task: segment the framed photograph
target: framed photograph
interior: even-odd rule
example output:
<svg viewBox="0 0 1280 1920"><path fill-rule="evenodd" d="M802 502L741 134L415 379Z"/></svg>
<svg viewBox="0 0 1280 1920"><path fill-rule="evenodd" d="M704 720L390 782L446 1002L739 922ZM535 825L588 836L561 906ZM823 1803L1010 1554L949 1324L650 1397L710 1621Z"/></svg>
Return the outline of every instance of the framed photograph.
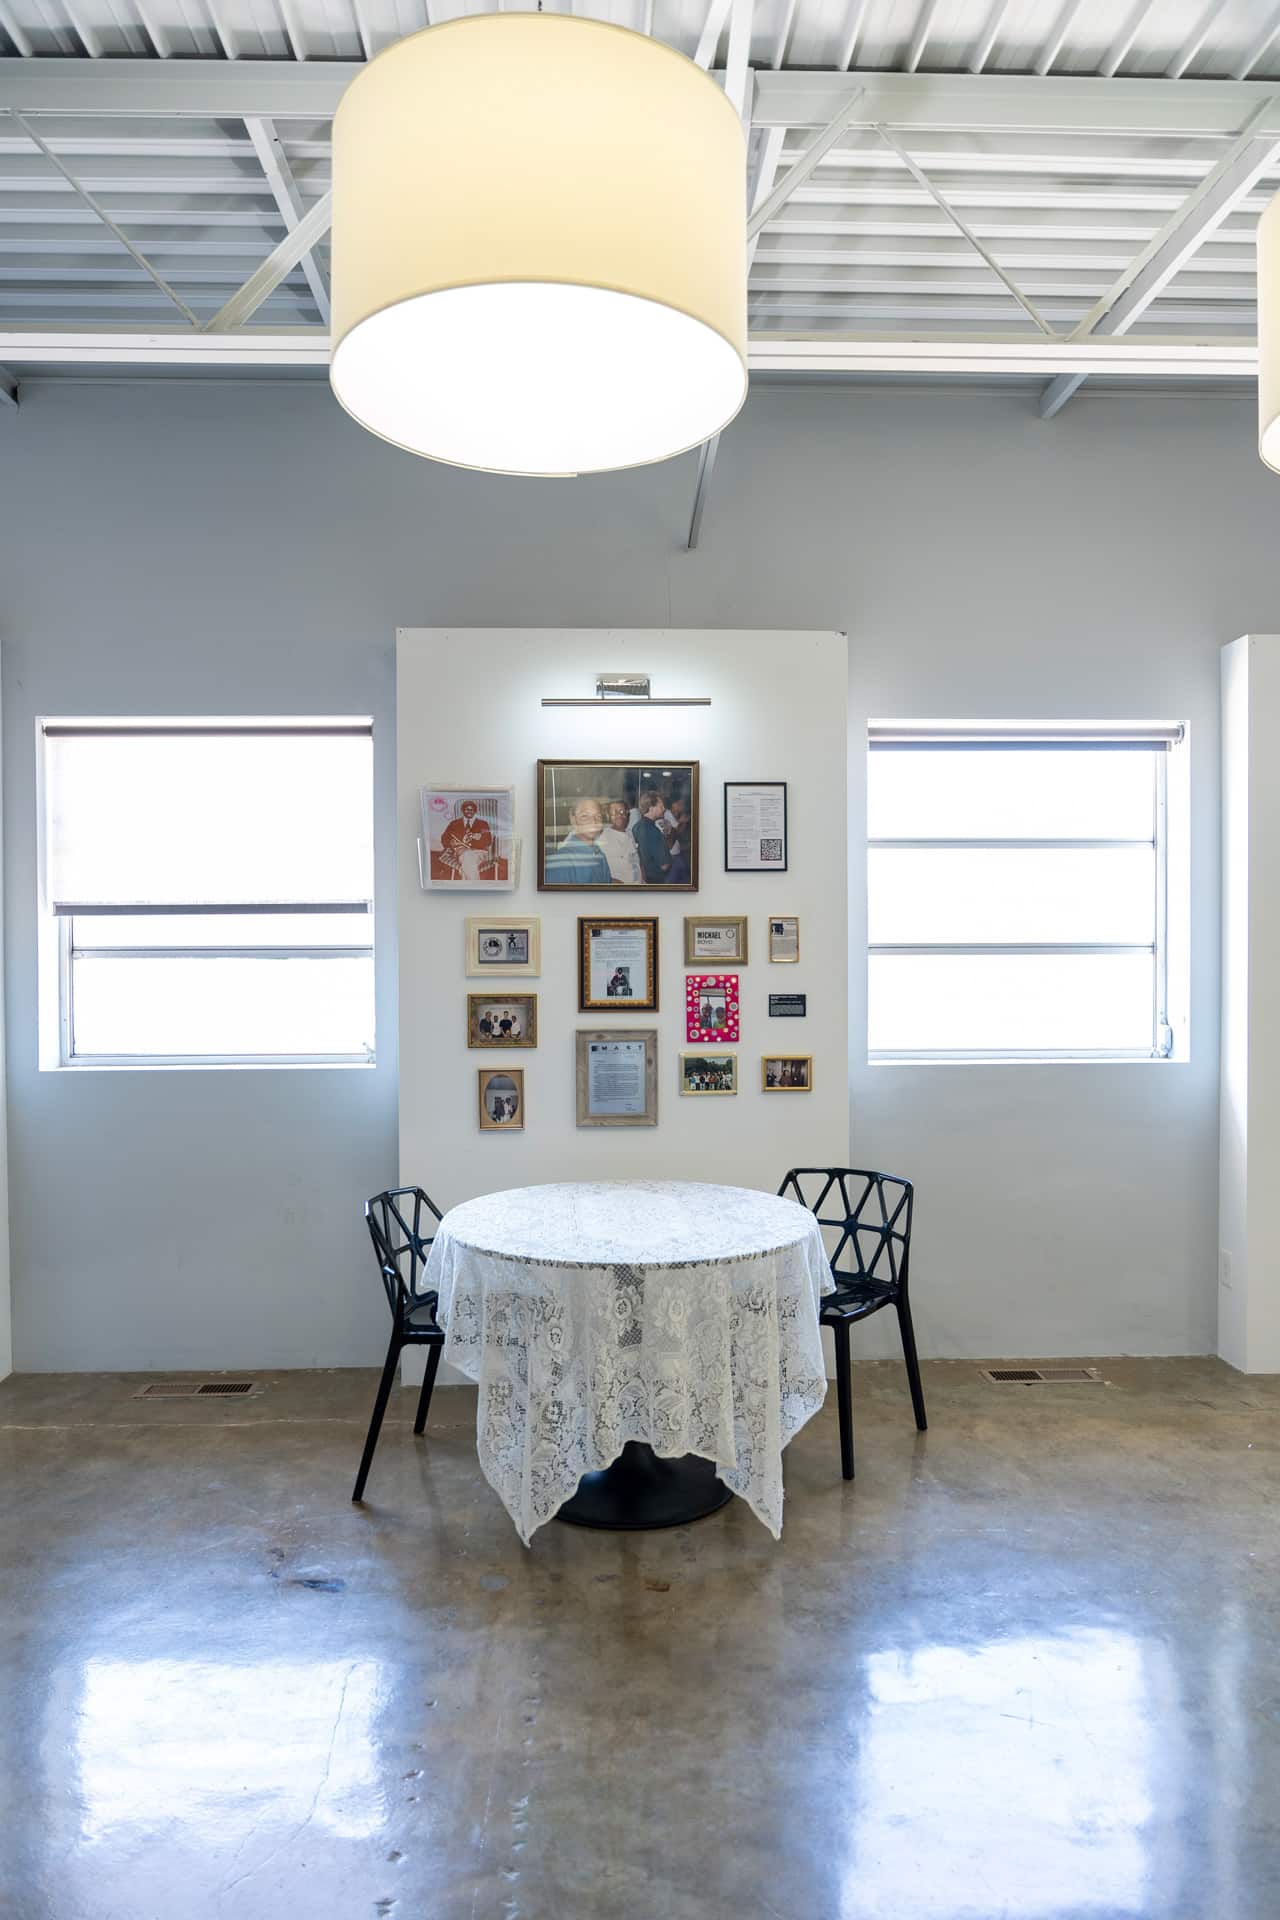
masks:
<svg viewBox="0 0 1280 1920"><path fill-rule="evenodd" d="M748 924L746 916L686 916L684 922L685 964L745 964L748 959Z"/></svg>
<svg viewBox="0 0 1280 1920"><path fill-rule="evenodd" d="M537 995L532 993L514 995L468 994L468 1047L537 1047Z"/></svg>
<svg viewBox="0 0 1280 1920"><path fill-rule="evenodd" d="M600 1031L579 1030L575 1035L577 1120L578 1127L614 1127L655 1126L657 1122L657 1032L653 1029L615 1029Z"/></svg>
<svg viewBox="0 0 1280 1920"><path fill-rule="evenodd" d="M424 889L451 887L457 890L511 890L515 887L514 789L510 787L428 786L421 788L421 876Z"/></svg>
<svg viewBox="0 0 1280 1920"><path fill-rule="evenodd" d="M738 1089L737 1054L733 1052L685 1052L680 1054L680 1094L687 1096L711 1096L736 1095Z"/></svg>
<svg viewBox="0 0 1280 1920"><path fill-rule="evenodd" d="M787 782L726 782L724 786L724 864L726 872L786 872L788 865Z"/></svg>
<svg viewBox="0 0 1280 1920"><path fill-rule="evenodd" d="M525 1122L523 1069L507 1068L498 1070L479 1069L478 1073L480 1130L485 1131L506 1131L523 1130Z"/></svg>
<svg viewBox="0 0 1280 1920"><path fill-rule="evenodd" d="M583 1011L652 1011L658 1008L658 919L614 919L583 917L578 919L578 968L579 1008Z"/></svg>
<svg viewBox="0 0 1280 1920"><path fill-rule="evenodd" d="M762 1058L762 1090L766 1092L808 1092L812 1090L813 1078L813 1056L795 1055L767 1055Z"/></svg>
<svg viewBox="0 0 1280 1920"><path fill-rule="evenodd" d="M701 1044L739 1040L739 981L735 974L701 974L688 976L686 982L686 1038L688 1042Z"/></svg>
<svg viewBox="0 0 1280 1920"><path fill-rule="evenodd" d="M490 918L468 918L466 922L466 973L471 977L510 975L538 976L540 972L540 918Z"/></svg>
<svg viewBox="0 0 1280 1920"><path fill-rule="evenodd" d="M768 995L768 1013L770 1018L807 1018L807 995L802 993L786 994L772 994Z"/></svg>
<svg viewBox="0 0 1280 1920"><path fill-rule="evenodd" d="M612 886L641 889L692 890L698 886L698 763L640 764L633 761L538 761L538 886L540 890L573 890Z"/></svg>
<svg viewBox="0 0 1280 1920"><path fill-rule="evenodd" d="M799 961L799 925L797 916L771 916L768 923L769 935L769 959L771 963L794 963Z"/></svg>

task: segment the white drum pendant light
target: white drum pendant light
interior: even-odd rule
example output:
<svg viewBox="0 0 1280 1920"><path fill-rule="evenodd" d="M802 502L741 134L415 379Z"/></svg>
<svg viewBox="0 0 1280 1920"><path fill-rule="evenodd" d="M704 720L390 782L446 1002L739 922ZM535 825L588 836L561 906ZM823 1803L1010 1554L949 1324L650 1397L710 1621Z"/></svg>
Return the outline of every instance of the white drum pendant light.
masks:
<svg viewBox="0 0 1280 1920"><path fill-rule="evenodd" d="M643 35L572 15L494 14L457 19L406 38L375 58L343 95L333 127L332 387L343 408L368 429L408 450L450 463L515 474L562 475L626 467L668 458L709 438L736 414L746 393L745 141L737 113L715 82L685 56Z"/></svg>
<svg viewBox="0 0 1280 1920"><path fill-rule="evenodd" d="M1259 452L1263 461L1274 470L1280 471L1280 194L1270 201L1258 223L1256 240L1257 256L1257 317L1259 360Z"/></svg>

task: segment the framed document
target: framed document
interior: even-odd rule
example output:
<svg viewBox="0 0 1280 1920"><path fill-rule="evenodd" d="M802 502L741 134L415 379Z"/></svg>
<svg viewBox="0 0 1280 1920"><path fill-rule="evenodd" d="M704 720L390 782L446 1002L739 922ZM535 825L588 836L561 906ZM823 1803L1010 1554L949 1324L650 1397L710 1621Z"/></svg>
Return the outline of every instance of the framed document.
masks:
<svg viewBox="0 0 1280 1920"><path fill-rule="evenodd" d="M736 974L688 975L686 982L686 1040L698 1044L733 1042L739 1040L739 982Z"/></svg>
<svg viewBox="0 0 1280 1920"><path fill-rule="evenodd" d="M485 917L466 919L466 973L471 977L511 975L537 976L540 972L540 919L536 917L514 918Z"/></svg>
<svg viewBox="0 0 1280 1920"><path fill-rule="evenodd" d="M724 864L726 872L786 872L788 865L787 820L787 782L726 782L724 786Z"/></svg>
<svg viewBox="0 0 1280 1920"><path fill-rule="evenodd" d="M537 994L468 994L468 1047L500 1047L532 1048L537 1046Z"/></svg>
<svg viewBox="0 0 1280 1920"><path fill-rule="evenodd" d="M773 963L794 963L799 961L799 941L798 916L771 916L768 923L769 935L769 960Z"/></svg>
<svg viewBox="0 0 1280 1920"><path fill-rule="evenodd" d="M654 919L580 917L578 923L578 966L579 1008L583 1011L652 1011L658 1008L658 921Z"/></svg>
<svg viewBox="0 0 1280 1920"><path fill-rule="evenodd" d="M575 1034L577 1118L578 1127L656 1126L657 1122L657 1029L613 1029L601 1031L580 1030Z"/></svg>
<svg viewBox="0 0 1280 1920"><path fill-rule="evenodd" d="M746 916L684 916L685 951L684 956L686 966L700 963L708 965L745 964L748 958L748 922Z"/></svg>

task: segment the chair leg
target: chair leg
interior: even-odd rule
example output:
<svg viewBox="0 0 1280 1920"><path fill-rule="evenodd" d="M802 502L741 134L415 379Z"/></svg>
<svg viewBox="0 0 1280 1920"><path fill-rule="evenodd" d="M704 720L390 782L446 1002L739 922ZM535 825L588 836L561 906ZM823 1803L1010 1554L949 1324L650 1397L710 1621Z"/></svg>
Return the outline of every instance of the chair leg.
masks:
<svg viewBox="0 0 1280 1920"><path fill-rule="evenodd" d="M850 1354L850 1325L846 1322L833 1327L833 1334L837 1372L837 1390L842 1472L844 1480L853 1480L855 1476L851 1397Z"/></svg>
<svg viewBox="0 0 1280 1920"><path fill-rule="evenodd" d="M423 1433L442 1352L442 1343L435 1343L430 1346L413 1429L415 1436Z"/></svg>
<svg viewBox="0 0 1280 1920"><path fill-rule="evenodd" d="M897 1304L900 1333L916 1425L919 1431L927 1431L927 1421L918 1359L909 1305L904 1299Z"/></svg>
<svg viewBox="0 0 1280 1920"><path fill-rule="evenodd" d="M397 1332L393 1332L379 1385L369 1428L352 1496L353 1503L361 1501L379 1435L400 1355L402 1344Z"/></svg>

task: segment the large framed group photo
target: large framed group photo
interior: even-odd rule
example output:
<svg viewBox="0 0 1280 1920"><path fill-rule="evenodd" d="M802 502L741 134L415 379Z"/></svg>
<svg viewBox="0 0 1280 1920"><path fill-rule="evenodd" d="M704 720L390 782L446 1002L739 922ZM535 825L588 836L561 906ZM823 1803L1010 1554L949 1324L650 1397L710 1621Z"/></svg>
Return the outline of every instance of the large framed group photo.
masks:
<svg viewBox="0 0 1280 1920"><path fill-rule="evenodd" d="M640 764L633 761L540 760L538 764L538 888L545 891L618 887L646 890L692 891L698 887L699 763Z"/></svg>

